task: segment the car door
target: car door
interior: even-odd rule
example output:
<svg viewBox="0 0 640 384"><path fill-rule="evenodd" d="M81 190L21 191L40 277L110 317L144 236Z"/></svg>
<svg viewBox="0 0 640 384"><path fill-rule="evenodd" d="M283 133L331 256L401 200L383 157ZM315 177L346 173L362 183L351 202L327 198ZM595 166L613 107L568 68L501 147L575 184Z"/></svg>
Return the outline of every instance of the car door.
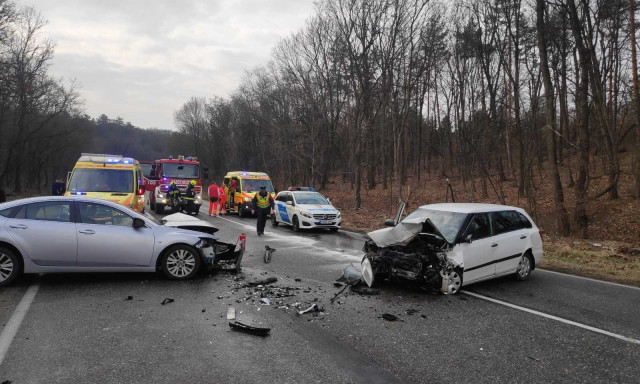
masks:
<svg viewBox="0 0 640 384"><path fill-rule="evenodd" d="M103 204L92 202L77 202L78 221L77 225L78 233L78 266L85 267L138 267L150 265L153 253L155 239L152 229L147 227L133 228L133 217L122 210Z"/></svg>
<svg viewBox="0 0 640 384"><path fill-rule="evenodd" d="M472 216L462 238L467 241L459 244L461 250L463 254L464 268L464 284L469 283L473 281L490 277L495 275L496 271L495 261L496 257L496 249L492 235L489 215L485 213L477 213Z"/></svg>
<svg viewBox="0 0 640 384"><path fill-rule="evenodd" d="M72 219L71 201L50 200L22 205L14 216L6 221L4 225L7 231L15 241L18 248L35 264L43 266L75 266L77 258L77 247L76 224Z"/></svg>
<svg viewBox="0 0 640 384"><path fill-rule="evenodd" d="M497 245L496 273L497 275L515 272L518 266L521 256L526 249L528 232L522 227L519 217L515 211L491 212L491 220L495 241Z"/></svg>
<svg viewBox="0 0 640 384"><path fill-rule="evenodd" d="M290 216L287 211L287 206L286 202L287 200L287 196L290 195L288 192L282 192L278 197L276 202L276 214L281 222L291 224Z"/></svg>
<svg viewBox="0 0 640 384"><path fill-rule="evenodd" d="M286 211L289 218L291 220L295 215L300 216L298 208L296 208L296 203L295 198L293 193L289 192L286 197ZM299 222L302 219L298 218Z"/></svg>

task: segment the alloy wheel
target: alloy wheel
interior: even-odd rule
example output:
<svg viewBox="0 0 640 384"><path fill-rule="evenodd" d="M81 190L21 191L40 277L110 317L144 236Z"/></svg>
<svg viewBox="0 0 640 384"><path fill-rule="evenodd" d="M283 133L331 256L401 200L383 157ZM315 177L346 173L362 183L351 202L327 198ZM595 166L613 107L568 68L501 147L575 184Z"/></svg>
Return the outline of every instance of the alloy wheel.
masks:
<svg viewBox="0 0 640 384"><path fill-rule="evenodd" d="M4 253L0 253L0 282L7 280L12 274L14 270L15 266L14 262L8 255Z"/></svg>
<svg viewBox="0 0 640 384"><path fill-rule="evenodd" d="M189 251L184 249L177 249L169 254L167 258L166 263L167 269L170 274L176 277L181 278L186 276L193 272L195 268L196 264L195 256Z"/></svg>

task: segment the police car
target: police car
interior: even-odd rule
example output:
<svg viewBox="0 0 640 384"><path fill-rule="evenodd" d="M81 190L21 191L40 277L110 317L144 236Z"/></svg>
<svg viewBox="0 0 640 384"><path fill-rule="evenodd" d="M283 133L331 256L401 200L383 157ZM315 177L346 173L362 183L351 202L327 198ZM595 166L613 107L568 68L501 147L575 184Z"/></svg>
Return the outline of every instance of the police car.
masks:
<svg viewBox="0 0 640 384"><path fill-rule="evenodd" d="M291 225L296 232L301 229L322 228L326 228L333 232L337 232L341 225L341 215L339 211L332 206L328 199L310 187L290 187L287 191L283 191L277 194L275 201L274 215L271 216L272 225L276 226L280 223Z"/></svg>

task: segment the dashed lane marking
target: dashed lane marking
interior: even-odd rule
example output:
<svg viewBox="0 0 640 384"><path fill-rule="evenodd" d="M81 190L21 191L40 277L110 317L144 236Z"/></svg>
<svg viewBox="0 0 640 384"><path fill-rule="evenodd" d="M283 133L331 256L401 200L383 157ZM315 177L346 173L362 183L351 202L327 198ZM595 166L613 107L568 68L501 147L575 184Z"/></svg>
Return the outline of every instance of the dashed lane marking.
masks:
<svg viewBox="0 0 640 384"><path fill-rule="evenodd" d="M26 291L13 313L11 317L0 334L0 364L1 366L11 345L27 312L33 301L38 291L40 285L38 281L36 281Z"/></svg>
<svg viewBox="0 0 640 384"><path fill-rule="evenodd" d="M590 326L566 319L520 306L505 302L464 290L461 290L460 292L471 296L497 304L509 307L518 310L526 312L571 325L608 336L616 338L631 343L640 345L640 340L635 339Z"/></svg>

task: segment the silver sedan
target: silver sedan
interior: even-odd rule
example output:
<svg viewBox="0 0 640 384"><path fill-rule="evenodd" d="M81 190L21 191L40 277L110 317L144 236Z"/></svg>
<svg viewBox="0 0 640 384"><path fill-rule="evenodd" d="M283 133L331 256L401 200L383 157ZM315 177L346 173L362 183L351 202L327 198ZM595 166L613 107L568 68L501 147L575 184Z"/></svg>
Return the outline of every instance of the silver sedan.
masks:
<svg viewBox="0 0 640 384"><path fill-rule="evenodd" d="M88 272L149 272L162 271L168 278L180 280L192 278L205 265L227 269L239 269L247 238L242 234L236 244L220 242L212 233L217 230L204 221L200 232L198 222L192 222L186 227L163 225L120 205L108 201L79 197L38 197L0 204L0 286L8 285L21 273Z"/></svg>

